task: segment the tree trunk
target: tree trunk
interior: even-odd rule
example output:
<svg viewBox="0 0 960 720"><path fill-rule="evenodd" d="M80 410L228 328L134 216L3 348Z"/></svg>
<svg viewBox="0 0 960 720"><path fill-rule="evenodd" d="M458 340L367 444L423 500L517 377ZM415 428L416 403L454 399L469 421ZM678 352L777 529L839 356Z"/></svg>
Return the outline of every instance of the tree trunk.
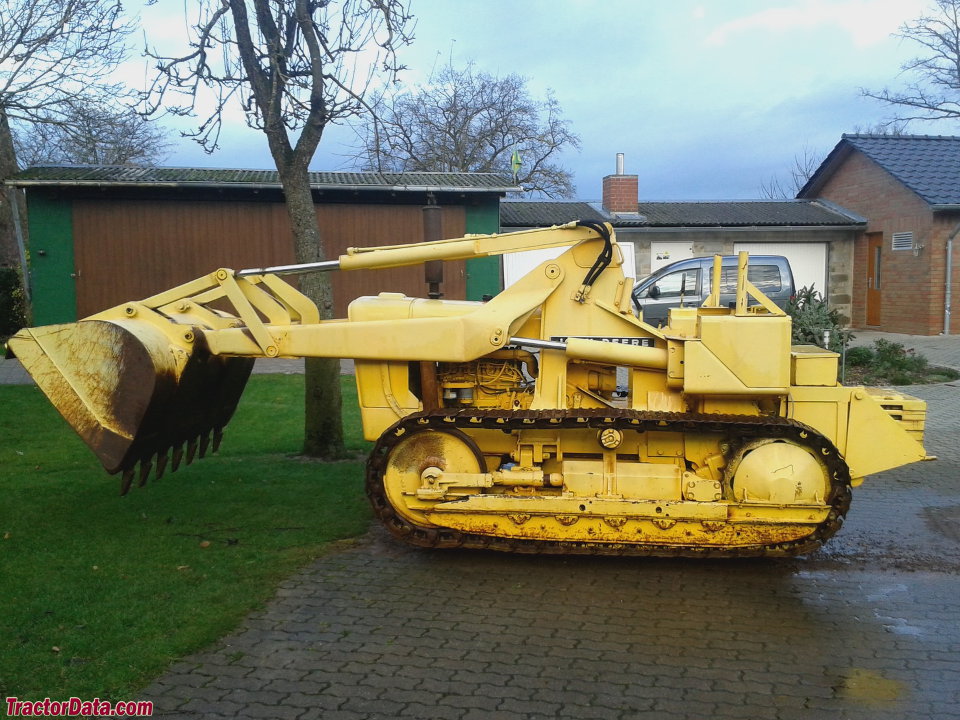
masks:
<svg viewBox="0 0 960 720"><path fill-rule="evenodd" d="M2 190L2 182L15 175L18 170L11 129L5 111L0 107L0 267L19 267L20 263L12 210L9 203L10 194Z"/></svg>
<svg viewBox="0 0 960 720"><path fill-rule="evenodd" d="M307 358L305 362L305 434L303 451L305 455L326 459L342 458L345 454L341 414L342 406L340 387L340 360L335 358ZM324 252L307 170L286 168L280 171L288 213L290 218L297 264L325 260ZM331 281L329 273L308 273L299 276L300 290L318 306L322 320L333 318L333 301Z"/></svg>

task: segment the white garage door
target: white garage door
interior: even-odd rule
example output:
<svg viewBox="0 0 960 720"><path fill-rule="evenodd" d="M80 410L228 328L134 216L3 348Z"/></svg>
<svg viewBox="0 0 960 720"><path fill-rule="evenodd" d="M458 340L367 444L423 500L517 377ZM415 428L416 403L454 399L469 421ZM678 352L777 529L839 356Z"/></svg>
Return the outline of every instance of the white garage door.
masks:
<svg viewBox="0 0 960 720"><path fill-rule="evenodd" d="M668 264L681 260L694 257L692 243L687 241L651 241L651 274Z"/></svg>
<svg viewBox="0 0 960 720"><path fill-rule="evenodd" d="M752 254L783 255L789 260L793 272L796 289L813 285L817 291L826 296L827 288L828 243L735 243L734 248L735 252L746 251Z"/></svg>
<svg viewBox="0 0 960 720"><path fill-rule="evenodd" d="M567 246L534 250L530 250L504 254L502 257L503 261L503 272L504 288L510 287L518 280L543 262L553 259L569 249ZM635 279L636 274L635 249L633 243L617 241L623 255L623 272L626 277Z"/></svg>

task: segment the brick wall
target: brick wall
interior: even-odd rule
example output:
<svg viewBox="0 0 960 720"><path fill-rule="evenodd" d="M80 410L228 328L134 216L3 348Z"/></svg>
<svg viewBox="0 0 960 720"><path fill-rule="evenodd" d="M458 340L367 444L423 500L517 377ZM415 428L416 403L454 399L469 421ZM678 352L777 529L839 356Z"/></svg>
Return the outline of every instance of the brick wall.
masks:
<svg viewBox="0 0 960 720"><path fill-rule="evenodd" d="M944 329L944 315L947 239L960 228L960 212L943 212L934 214L934 221L931 233L931 240L921 252L927 254L931 270L931 281L930 290L933 297L934 316L930 319L934 330L930 334L942 333ZM960 237L955 237L953 243L953 257L951 270L952 282L951 316L949 334L960 334L960 268ZM939 282L934 286L932 278L939 278Z"/></svg>
<svg viewBox="0 0 960 720"><path fill-rule="evenodd" d="M890 332L930 335L942 332L943 326L946 239L956 226L960 215L950 214L935 217L928 204L863 154L853 151L827 181L818 195L868 219L867 229L856 239L854 248L852 293L853 307L852 319L854 327L865 327L867 278L867 233L882 233L881 265L882 273L880 319L879 329ZM892 234L913 231L915 244L924 246L918 253L892 250ZM954 266L954 284L960 277L955 247ZM960 317L953 319L951 332L960 332Z"/></svg>
<svg viewBox="0 0 960 720"><path fill-rule="evenodd" d="M602 203L604 208L611 212L638 212L638 175L610 175L604 177L602 183Z"/></svg>

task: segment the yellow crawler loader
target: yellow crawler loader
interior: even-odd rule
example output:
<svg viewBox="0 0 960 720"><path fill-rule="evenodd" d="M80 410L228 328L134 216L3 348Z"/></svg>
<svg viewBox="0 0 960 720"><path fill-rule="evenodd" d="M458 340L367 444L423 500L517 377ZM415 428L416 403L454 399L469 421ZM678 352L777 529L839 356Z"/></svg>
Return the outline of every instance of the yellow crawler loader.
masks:
<svg viewBox="0 0 960 720"><path fill-rule="evenodd" d="M869 475L927 458L922 442L926 404L899 392L837 384L837 355L815 346L791 346L791 320L747 280L747 254L740 256L735 306L719 306L720 260L715 261L711 295L702 306L672 309L666 327L651 327L631 307L631 287L622 270L623 259L610 226L585 222L528 231L385 247L351 248L336 261L262 269L222 270L138 302L129 302L74 323L21 330L8 346L109 472L121 474L123 490L218 445L256 358L353 357L365 435L376 443L367 465L366 490L378 517L394 535L417 546L485 548L504 551L714 557L783 556L810 552L838 531L850 504L852 488ZM487 302L417 299L386 292L352 301L346 319L321 321L316 306L280 277L284 274L402 266L550 247L569 247Z"/></svg>

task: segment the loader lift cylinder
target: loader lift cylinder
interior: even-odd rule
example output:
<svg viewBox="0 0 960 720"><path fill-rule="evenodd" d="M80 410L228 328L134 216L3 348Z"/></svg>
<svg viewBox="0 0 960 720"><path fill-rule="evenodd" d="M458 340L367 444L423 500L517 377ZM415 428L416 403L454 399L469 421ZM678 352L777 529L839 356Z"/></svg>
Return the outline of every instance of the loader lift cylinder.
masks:
<svg viewBox="0 0 960 720"><path fill-rule="evenodd" d="M424 409L430 410L439 409L439 389L436 363L429 361L420 361L419 367L422 401ZM428 204L422 207L423 231L424 242L438 241L443 239L442 219L442 209L436 202L435 197L430 193L428 199ZM438 300L442 298L443 266L443 260L429 260L424 263L424 279L427 286L427 295L429 299Z"/></svg>
<svg viewBox="0 0 960 720"><path fill-rule="evenodd" d="M423 225L423 242L431 242L443 239L442 220L442 208L436 202L431 193L429 204L422 207ZM440 299L443 294L441 288L443 280L443 260L430 260L424 263L424 273L425 281L428 287L428 299Z"/></svg>

